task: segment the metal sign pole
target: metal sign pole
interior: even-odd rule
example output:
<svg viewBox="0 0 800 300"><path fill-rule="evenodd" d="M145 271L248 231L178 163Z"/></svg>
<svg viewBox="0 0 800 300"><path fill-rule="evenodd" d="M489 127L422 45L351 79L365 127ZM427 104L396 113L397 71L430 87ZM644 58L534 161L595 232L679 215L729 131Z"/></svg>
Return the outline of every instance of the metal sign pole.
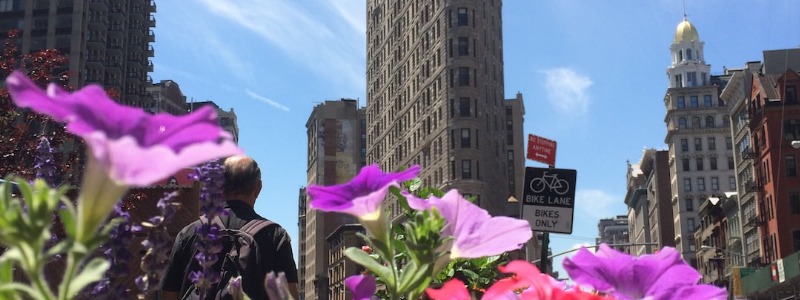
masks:
<svg viewBox="0 0 800 300"><path fill-rule="evenodd" d="M547 257L548 257L549 237L549 233L547 232L543 232L542 243L541 254L540 256L542 257L539 262L539 268L542 273L547 274L548 261Z"/></svg>

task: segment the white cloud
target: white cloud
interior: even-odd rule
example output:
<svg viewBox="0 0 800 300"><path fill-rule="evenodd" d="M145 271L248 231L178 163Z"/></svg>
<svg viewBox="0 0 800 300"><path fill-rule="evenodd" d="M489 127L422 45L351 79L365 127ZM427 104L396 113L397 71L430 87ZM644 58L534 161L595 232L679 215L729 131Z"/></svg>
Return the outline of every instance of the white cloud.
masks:
<svg viewBox="0 0 800 300"><path fill-rule="evenodd" d="M591 98L589 94L588 89L593 83L589 77L578 74L574 70L567 68L555 68L542 71L545 75L545 87L548 101L561 113L576 116L582 116L587 113L591 102Z"/></svg>
<svg viewBox="0 0 800 300"><path fill-rule="evenodd" d="M613 195L601 190L578 190L576 193L575 206L581 213L595 218L594 223L601 218L606 218L611 217L617 214L613 209L615 204L623 201L621 197Z"/></svg>
<svg viewBox="0 0 800 300"><path fill-rule="evenodd" d="M257 94L248 89L244 89L247 94L247 95L254 99L258 100L276 108L287 112L291 109L277 102L270 99Z"/></svg>
<svg viewBox="0 0 800 300"><path fill-rule="evenodd" d="M333 74L354 85L361 86L365 85L365 74L362 68L365 57L365 31L364 16L359 17L357 14L366 10L363 5L350 5L337 3L330 6L319 5L311 8L325 10L310 12L293 1L273 0L239 0L235 1L199 0L209 11L261 36L264 40L276 46L288 55L317 73L327 75ZM309 17L313 15L328 17Z"/></svg>

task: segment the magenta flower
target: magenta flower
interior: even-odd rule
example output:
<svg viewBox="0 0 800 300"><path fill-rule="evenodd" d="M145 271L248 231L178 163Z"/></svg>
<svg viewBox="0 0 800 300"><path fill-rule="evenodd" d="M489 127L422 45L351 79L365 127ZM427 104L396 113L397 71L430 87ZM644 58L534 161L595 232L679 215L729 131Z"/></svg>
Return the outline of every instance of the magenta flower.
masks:
<svg viewBox="0 0 800 300"><path fill-rule="evenodd" d="M429 298L435 300L470 300L471 297L464 283L458 279L454 278L444 283L444 284L440 289L428 288L427 287L426 292Z"/></svg>
<svg viewBox="0 0 800 300"><path fill-rule="evenodd" d="M345 284L352 293L353 295L352 300L367 300L378 299L374 296L377 289L376 284L376 278L372 276L358 275L353 275L345 279Z"/></svg>
<svg viewBox="0 0 800 300"><path fill-rule="evenodd" d="M121 105L110 99L102 88L96 85L89 85L76 92L68 93L52 83L46 92L42 90L20 72L15 70L7 79L7 87L17 106L30 108L39 113L48 115L57 121L66 122L66 130L83 138L91 149L92 157L108 171L112 179L130 186L147 186L165 178L185 168L213 159L242 153L232 141L230 134L221 129L217 124L215 111L209 107L202 107L193 113L185 116L174 116L167 114L151 115L140 109Z"/></svg>
<svg viewBox="0 0 800 300"><path fill-rule="evenodd" d="M311 207L322 211L347 213L360 218L376 218L380 211L380 203L386 195L390 186L398 186L400 182L412 179L419 173L420 167L416 165L397 173L383 173L377 164L362 167L360 172L348 183L330 186L322 186L312 185L308 187L308 193L311 198Z"/></svg>
<svg viewBox="0 0 800 300"><path fill-rule="evenodd" d="M39 113L48 115L57 121L65 122L67 131L83 138L90 149L79 201L76 240L82 242L89 240L107 217L114 205L130 186L147 186L165 178L185 168L213 159L241 153L229 134L216 125L216 114L212 108L202 108L189 115L176 117L166 114L151 115L139 109L121 105L110 99L100 86L94 85L87 86L73 93L69 93L52 84L44 91L20 72L15 70L6 80L6 85L16 105L29 108Z"/></svg>
<svg viewBox="0 0 800 300"><path fill-rule="evenodd" d="M310 207L328 212L337 212L346 213L357 217L370 235L378 237L386 237L386 229L387 223L381 213L381 202L386 196L391 186L399 186L400 182L415 178L421 169L418 165L412 166L406 170L395 173L383 173L377 164L362 167L360 172L348 183L330 186L309 185L307 192L311 199Z"/></svg>
<svg viewBox="0 0 800 300"><path fill-rule="evenodd" d="M566 258L563 264L564 268L573 280L579 284L589 286L601 292L609 293L619 299L679 299L683 300L702 299L726 299L726 293L724 289L710 285L696 285L702 276L681 258L679 252L667 246L655 255L644 255L637 258L615 250L603 244L595 255L584 248L571 258Z"/></svg>
<svg viewBox="0 0 800 300"><path fill-rule="evenodd" d="M518 249L533 236L528 221L507 217L493 217L485 210L467 200L455 190L451 190L441 198L432 196L427 201L411 195L406 195L409 204L413 209L424 210L433 207L437 209L445 220L446 224L441 237L454 237L450 244L450 258L474 258L497 255L507 251Z"/></svg>

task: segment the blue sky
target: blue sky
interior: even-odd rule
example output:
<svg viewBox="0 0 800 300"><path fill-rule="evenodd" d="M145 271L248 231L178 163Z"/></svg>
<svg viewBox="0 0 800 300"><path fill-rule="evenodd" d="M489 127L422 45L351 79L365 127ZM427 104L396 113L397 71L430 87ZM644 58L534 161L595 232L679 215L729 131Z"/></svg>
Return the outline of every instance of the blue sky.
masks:
<svg viewBox="0 0 800 300"><path fill-rule="evenodd" d="M668 85L666 69L670 62L669 46L684 12L681 0L550 1L506 0L503 7L504 49L506 98L513 98L518 91L523 93L526 111L524 131L558 141L557 167L578 169L575 223L572 235L551 235L554 254L584 243L594 244L598 219L626 213L624 202L626 161L638 162L644 148L664 149L665 132L663 97ZM365 73L365 0L239 0L235 1L191 0L185 1L158 1L153 80L176 80L186 96L196 101L213 100L225 109L233 107L238 116L241 147L262 165L264 188L256 207L259 213L283 225L289 232L297 250L297 191L306 183L306 122L314 105L327 99L356 98L366 104ZM686 12L705 43L705 57L714 75L721 74L724 67L739 68L749 61L761 61L763 50L800 47L800 0L698 1L686 0ZM528 166L544 166L529 161Z"/></svg>

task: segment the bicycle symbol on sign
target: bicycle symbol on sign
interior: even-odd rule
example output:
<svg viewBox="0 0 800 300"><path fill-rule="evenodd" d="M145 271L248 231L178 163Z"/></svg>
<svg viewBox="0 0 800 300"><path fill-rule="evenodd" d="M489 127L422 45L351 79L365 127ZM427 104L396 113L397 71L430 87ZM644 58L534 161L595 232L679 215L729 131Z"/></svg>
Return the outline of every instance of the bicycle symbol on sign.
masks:
<svg viewBox="0 0 800 300"><path fill-rule="evenodd" d="M557 194L562 195L566 194L569 190L569 184L567 180L558 178L558 174L548 174L548 172L544 172L540 178L535 178L531 181L530 185L530 189L535 193L539 193L545 190L545 188L549 188L549 191L554 192Z"/></svg>

